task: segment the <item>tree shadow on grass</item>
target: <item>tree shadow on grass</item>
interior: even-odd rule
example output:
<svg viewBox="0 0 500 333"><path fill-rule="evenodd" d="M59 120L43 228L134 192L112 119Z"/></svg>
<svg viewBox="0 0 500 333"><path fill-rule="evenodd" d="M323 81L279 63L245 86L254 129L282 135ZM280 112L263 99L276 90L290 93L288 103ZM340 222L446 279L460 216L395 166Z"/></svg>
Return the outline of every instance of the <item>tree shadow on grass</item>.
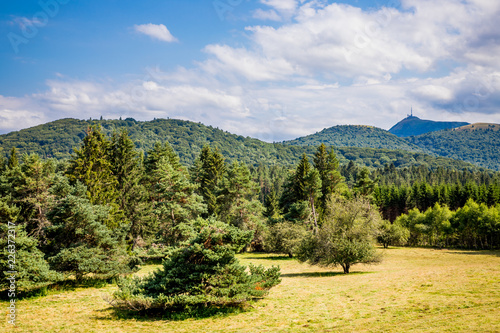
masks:
<svg viewBox="0 0 500 333"><path fill-rule="evenodd" d="M452 252L456 254L473 255L487 255L500 257L500 251L498 250L467 250L469 251L463 250L450 250L450 252Z"/></svg>
<svg viewBox="0 0 500 333"><path fill-rule="evenodd" d="M48 296L48 295L55 294L66 291L73 291L79 288L102 288L110 284L116 283L114 278L85 278L82 280L77 281L75 280L69 279L33 288L26 290L16 291L16 299L21 300L25 299L29 299ZM8 293L4 291L0 291L0 300L9 300Z"/></svg>
<svg viewBox="0 0 500 333"><path fill-rule="evenodd" d="M94 319L105 321L125 320L144 321L181 321L189 319L194 320L209 318L221 318L239 314L247 311L253 307L247 304L243 306L223 306L201 307L193 308L181 311L173 311L157 309L144 311L134 311L115 308L99 310L97 312L105 312L112 311L110 316L102 317L95 316Z"/></svg>
<svg viewBox="0 0 500 333"><path fill-rule="evenodd" d="M295 258L287 256L269 255L269 256L262 257L264 256L258 257L259 256L245 257L242 259L249 260L284 260L282 261L289 260L295 260Z"/></svg>
<svg viewBox="0 0 500 333"><path fill-rule="evenodd" d="M342 276L348 276L357 275L368 274L371 272L351 272L347 274L346 274L342 272L305 272L301 273L287 273L281 274L281 277L321 277Z"/></svg>

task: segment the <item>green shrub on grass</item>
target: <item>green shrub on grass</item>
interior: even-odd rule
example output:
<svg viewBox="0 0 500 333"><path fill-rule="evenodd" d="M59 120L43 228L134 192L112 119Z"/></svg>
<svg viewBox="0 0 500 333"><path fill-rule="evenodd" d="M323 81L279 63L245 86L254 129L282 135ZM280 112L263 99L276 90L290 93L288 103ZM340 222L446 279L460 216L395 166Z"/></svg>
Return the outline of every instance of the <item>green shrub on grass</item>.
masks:
<svg viewBox="0 0 500 333"><path fill-rule="evenodd" d="M144 278L122 279L119 283L119 290L114 294L110 303L117 308L136 311L154 311L181 312L199 308L241 306L251 299L260 298L267 294L268 290L280 282L280 271L278 266L267 269L261 266L249 265L249 273L238 262L234 255L242 250L252 239L253 231L245 231L221 222L210 220L199 226L198 232L193 235L184 246L173 249L169 257L163 263L163 268Z"/></svg>

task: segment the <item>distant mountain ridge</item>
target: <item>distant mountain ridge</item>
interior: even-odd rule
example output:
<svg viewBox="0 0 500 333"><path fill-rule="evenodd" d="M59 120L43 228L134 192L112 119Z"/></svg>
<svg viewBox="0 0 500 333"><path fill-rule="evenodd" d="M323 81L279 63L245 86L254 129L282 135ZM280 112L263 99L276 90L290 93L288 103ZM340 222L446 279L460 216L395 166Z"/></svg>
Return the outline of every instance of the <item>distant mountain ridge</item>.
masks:
<svg viewBox="0 0 500 333"><path fill-rule="evenodd" d="M434 153L439 156L447 157L472 163L478 166L495 170L500 170L500 125L487 123L475 123L456 128L426 133L418 136L414 136L405 138L408 142L416 145L428 152Z"/></svg>
<svg viewBox="0 0 500 333"><path fill-rule="evenodd" d="M131 118L123 120L82 120L67 118L6 134L0 136L0 155L8 156L12 147L17 147L19 155L36 153L45 158L54 157L60 159L69 158L74 147L79 146L87 128L91 125L101 125L105 133L109 134L116 130L126 129L137 148L145 152L152 148L155 142L169 142L179 156L181 161L185 165L191 165L200 152L203 146L209 144L220 151L228 161L240 161L252 166L260 164L290 166L296 164L304 152L311 158L317 149L317 145L305 145L301 146L278 143L268 143L253 138L237 135L209 126L194 122L174 119L156 119L152 121L137 121ZM424 165L433 168L442 167L449 168L474 170L478 168L470 163L435 156L413 150L415 146L398 140L400 145L404 143L409 151L402 148L397 150L351 147L334 147L339 159L342 164L352 161L370 167L381 167L392 163L397 167L404 167ZM375 129L374 133L402 140L380 129ZM354 131L359 131L359 126ZM370 133L372 131L360 131Z"/></svg>
<svg viewBox="0 0 500 333"><path fill-rule="evenodd" d="M313 134L282 143L286 145L317 146L322 143L328 146L334 146L339 150L343 147L356 147L382 149L396 149L400 151L421 152L437 156L446 157L471 163L477 166L500 171L500 125L496 124L482 123L471 124L456 122L437 122L421 120L414 116L410 116L398 124L408 121L418 125L432 126L433 131L418 135L414 135L402 138L376 127L355 125L344 125L334 126ZM453 126L454 128L438 130L434 130L442 126L447 127ZM464 126L454 127L463 123Z"/></svg>
<svg viewBox="0 0 500 333"><path fill-rule="evenodd" d="M401 150L419 152L424 151L419 147L410 143L405 140L394 135L385 130L376 127L363 125L337 125L323 130L314 134L283 142L286 145L313 146L318 146L322 143L337 147L352 147Z"/></svg>
<svg viewBox="0 0 500 333"><path fill-rule="evenodd" d="M409 116L399 122L390 129L389 128L389 132L399 137L406 137L422 135L423 134L442 130L455 128L463 126L470 125L470 123L464 122L448 122L440 121L424 120L410 114Z"/></svg>

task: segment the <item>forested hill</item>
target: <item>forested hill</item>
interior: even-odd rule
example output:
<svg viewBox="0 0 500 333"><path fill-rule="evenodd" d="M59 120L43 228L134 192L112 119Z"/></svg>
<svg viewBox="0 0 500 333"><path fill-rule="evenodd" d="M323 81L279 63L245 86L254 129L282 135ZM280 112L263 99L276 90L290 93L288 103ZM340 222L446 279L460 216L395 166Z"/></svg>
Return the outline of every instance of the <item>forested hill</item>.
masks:
<svg viewBox="0 0 500 333"><path fill-rule="evenodd" d="M282 142L287 145L312 146L317 146L323 143L326 145L332 145L336 147L356 147L384 149L422 152L422 149L392 134L385 130L376 127L360 125L339 125L328 128L316 133L293 140Z"/></svg>
<svg viewBox="0 0 500 333"><path fill-rule="evenodd" d="M500 125L480 123L465 126L450 130L444 130L425 134L418 136L406 138L409 142L441 156L458 159L472 163L479 166L495 170L500 170Z"/></svg>
<svg viewBox="0 0 500 333"><path fill-rule="evenodd" d="M0 147L2 156L7 156L12 147L17 147L19 154L28 153L36 153L45 158L53 157L61 159L70 157L74 147L79 146L87 128L91 125L100 124L106 134L110 134L114 131L123 128L127 129L137 148L142 149L145 153L152 148L155 142L161 142L168 141L180 157L182 163L189 166L198 155L202 147L207 144L218 148L228 161L235 160L242 161L249 165L263 164L292 166L297 163L304 152L312 157L318 146L297 146L267 143L256 139L235 135L213 127L194 122L171 119L159 119L143 122L128 118L124 120L87 120L63 119L15 132L0 135ZM423 165L433 168L442 167L461 169L476 169L476 167L468 163L445 158L436 157L423 153L398 150L377 149L353 147L349 148L336 148L340 162L345 164L350 161L371 167L378 167L392 163L398 167L403 167Z"/></svg>
<svg viewBox="0 0 500 333"><path fill-rule="evenodd" d="M392 127L389 132L399 137L406 137L419 135L445 129L449 129L456 128L462 126L468 125L470 123L462 122L444 122L440 121L424 120L414 116L409 116L402 120Z"/></svg>

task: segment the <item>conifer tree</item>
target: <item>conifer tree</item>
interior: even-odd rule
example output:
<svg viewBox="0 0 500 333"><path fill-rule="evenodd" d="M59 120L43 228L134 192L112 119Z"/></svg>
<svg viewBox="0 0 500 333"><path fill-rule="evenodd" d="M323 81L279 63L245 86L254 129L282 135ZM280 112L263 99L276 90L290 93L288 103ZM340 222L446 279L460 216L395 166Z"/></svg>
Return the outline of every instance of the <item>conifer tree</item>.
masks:
<svg viewBox="0 0 500 333"><path fill-rule="evenodd" d="M356 182L354 188L356 192L360 195L364 196L368 196L372 194L373 191L378 180L372 180L370 177L370 172L368 168L364 167L359 173L356 178Z"/></svg>
<svg viewBox="0 0 500 333"><path fill-rule="evenodd" d="M163 263L163 267L152 274L142 279L125 280L120 283L120 290L114 294L114 298L111 302L115 307L138 311L186 312L210 307L233 306L240 306L251 299L264 296L270 288L280 283L280 272L278 267L265 268L261 266L250 265L249 272L237 262L235 254L242 250L252 238L253 231L245 231L225 223L213 220L207 220L198 219L196 223L194 233L185 246L173 248L171 254Z"/></svg>
<svg viewBox="0 0 500 333"><path fill-rule="evenodd" d="M263 213L264 216L268 218L268 221L272 224L273 224L280 221L282 217L281 214L281 210L279 206L279 202L278 198L274 189L271 189L270 193L266 196L265 203L264 205L265 209Z"/></svg>
<svg viewBox="0 0 500 333"><path fill-rule="evenodd" d="M18 163L17 151L15 147L14 146L11 150L10 156L8 161L7 166L11 169L17 166L18 166L19 162Z"/></svg>
<svg viewBox="0 0 500 333"><path fill-rule="evenodd" d="M117 195L116 189L117 185L117 181L112 172L112 166L109 155L110 151L110 143L101 130L100 125L89 127L80 148L75 150L69 162L68 173L70 180L74 183L78 180L87 187L87 197L92 204L99 204L103 205L107 204L116 203Z"/></svg>
<svg viewBox="0 0 500 333"><path fill-rule="evenodd" d="M154 230L152 218L152 207L147 201L148 197L146 187L141 183L142 173L141 157L138 152L134 149L134 145L126 130L113 133L111 140L110 153L110 159L113 173L117 180L118 204L128 222L128 232L129 240L132 244L132 250L136 247L139 241L148 237Z"/></svg>
<svg viewBox="0 0 500 333"><path fill-rule="evenodd" d="M342 177L338 169L339 163L333 148L331 148L330 152L327 152L326 146L322 143L318 148L313 160L314 166L319 172L320 177L322 186L321 187L321 207L323 210L326 206L327 198L332 194L341 189L341 185L342 185L344 181L344 177Z"/></svg>
<svg viewBox="0 0 500 333"><path fill-rule="evenodd" d="M207 216L215 215L216 217L219 213L220 203L220 187L225 171L225 163L223 157L216 148L213 152L209 146L204 146L192 170L192 179L200 185L198 191L207 205Z"/></svg>
<svg viewBox="0 0 500 333"><path fill-rule="evenodd" d="M296 168L294 176L294 182L293 187L296 198L295 197L296 201L301 201L308 200L308 195L306 189L306 178L311 168L307 155L304 153Z"/></svg>
<svg viewBox="0 0 500 333"><path fill-rule="evenodd" d="M107 225L110 208L102 205L93 205L85 195L86 191L83 185L77 184L70 194L61 199L48 215L49 219L52 223L47 229L47 234L52 239L46 250L51 267L57 271L74 275L76 279L80 280L91 273L98 277L106 278L130 271L133 266L131 259L124 250L122 235L109 229Z"/></svg>
<svg viewBox="0 0 500 333"><path fill-rule="evenodd" d="M154 210L160 221L160 231L162 239L169 244L175 244L183 240L183 236L177 228L180 224L185 223L195 218L206 211L206 206L202 201L202 197L195 193L198 186L190 182L188 174L184 168L176 169L166 157L161 157L157 162L152 176L155 181L154 191L156 200L155 201Z"/></svg>
<svg viewBox="0 0 500 333"><path fill-rule="evenodd" d="M170 144L166 141L164 145L158 142L156 142L151 150L147 152L146 160L144 162L146 176L150 175L158 168L158 164L161 158L165 158L170 165L175 169L179 169L182 168L178 155L176 154Z"/></svg>

